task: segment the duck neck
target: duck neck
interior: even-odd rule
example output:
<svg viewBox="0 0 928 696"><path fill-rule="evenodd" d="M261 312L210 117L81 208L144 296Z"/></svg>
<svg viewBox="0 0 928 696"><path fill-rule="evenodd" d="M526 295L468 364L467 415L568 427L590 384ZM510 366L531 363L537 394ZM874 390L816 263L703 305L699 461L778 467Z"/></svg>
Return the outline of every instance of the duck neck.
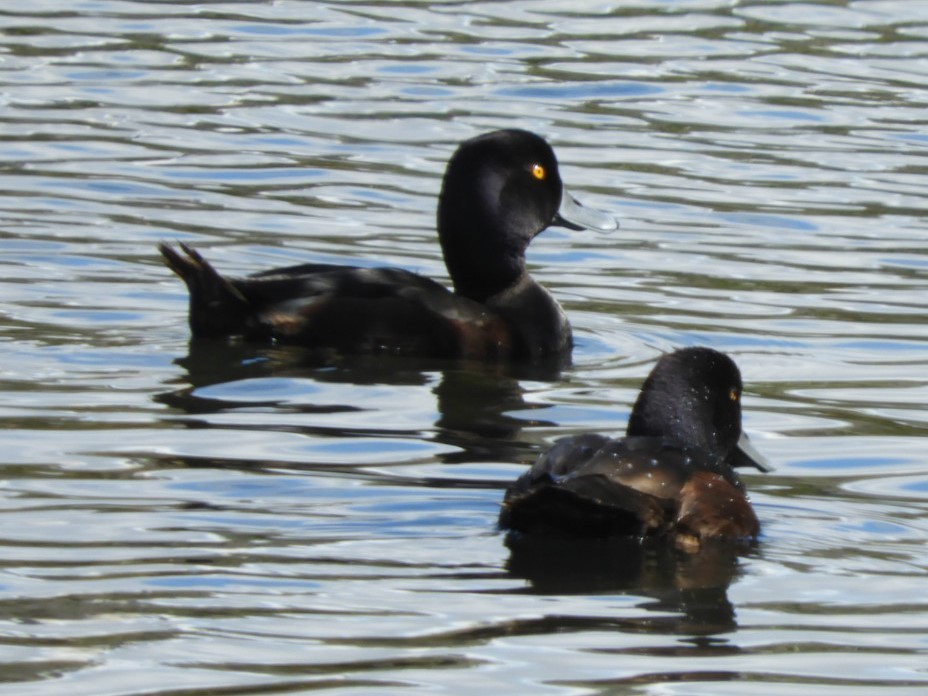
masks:
<svg viewBox="0 0 928 696"><path fill-rule="evenodd" d="M518 284L526 274L524 248L510 240L518 242L520 236L501 234L497 229L499 222L495 223L478 210L457 211L440 204L438 219L439 236L446 265L456 293L482 303Z"/></svg>

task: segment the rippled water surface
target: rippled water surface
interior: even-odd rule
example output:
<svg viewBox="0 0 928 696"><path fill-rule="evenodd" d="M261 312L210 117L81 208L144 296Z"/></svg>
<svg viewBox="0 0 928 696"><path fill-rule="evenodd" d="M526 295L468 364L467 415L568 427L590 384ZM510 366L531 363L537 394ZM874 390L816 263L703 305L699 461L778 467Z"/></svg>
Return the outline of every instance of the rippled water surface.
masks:
<svg viewBox="0 0 928 696"><path fill-rule="evenodd" d="M928 3L903 0L781 2L701 0L450 2L158 2L33 0L0 8L0 224L2 476L0 487L0 690L10 694L467 693L827 694L924 693L928 685L928 326L928 199ZM193 242L225 272L242 273L298 262L389 263L446 280L432 221L441 172L457 141L507 125L534 129L553 142L574 195L621 218L616 234L549 230L530 249L531 270L567 308L577 339L573 365L561 375L513 374L471 366L369 359L310 365L295 351L249 346L188 346L185 289L156 258L158 240ZM777 470L745 477L765 532L756 549L741 557L600 546L511 553L495 524L503 489L550 440L572 432L621 432L638 386L660 352L695 343L732 353L746 378L746 428Z"/></svg>

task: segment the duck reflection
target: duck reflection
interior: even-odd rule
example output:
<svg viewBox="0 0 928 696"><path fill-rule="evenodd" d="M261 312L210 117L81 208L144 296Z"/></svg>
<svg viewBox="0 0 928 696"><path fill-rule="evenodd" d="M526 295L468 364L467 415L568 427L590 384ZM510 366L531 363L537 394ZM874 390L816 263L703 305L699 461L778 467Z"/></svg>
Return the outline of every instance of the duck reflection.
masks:
<svg viewBox="0 0 928 696"><path fill-rule="evenodd" d="M737 626L734 607L727 596L728 587L740 573L739 556L746 552L745 547L722 542L705 544L697 553L682 552L664 540L621 537L606 539L544 539L510 533L505 541L511 553L506 566L509 575L529 582L525 591L540 594L578 594L625 593L652 599L640 606L653 614L642 620L629 619L635 626L623 625L623 629L635 628L650 632L668 632L699 637L728 632Z"/></svg>
<svg viewBox="0 0 928 696"><path fill-rule="evenodd" d="M535 445L525 441L521 434L525 427L551 426L555 424L540 417L548 405L527 403L524 398L524 391L518 379L499 370L476 366L466 369L449 369L444 371L434 391L440 416L436 422L436 439L457 448L443 456L444 463L507 461L527 461L536 455ZM532 378L541 379L537 373Z"/></svg>
<svg viewBox="0 0 928 696"><path fill-rule="evenodd" d="M537 417L548 405L526 403L520 380L548 381L556 379L561 372L558 364L517 367L413 358L366 356L340 356L315 353L291 346L266 347L253 344L191 340L188 355L175 361L187 370L178 387L156 396L155 400L190 415L205 415L249 407L278 408L289 415L299 411L311 415L366 411L369 406L351 401L356 392L346 388L343 403L316 404L274 400L228 400L216 397L207 387L258 378L307 379L320 384L385 385L397 387L397 399L403 399L403 387L431 387L438 413L430 440L451 446L437 456L444 463L469 463L493 461L529 461L536 453L536 445L524 441L522 430L528 426L549 426L554 424ZM356 424L342 430L330 424L320 425L309 417L300 431L332 437L423 436L421 427L407 433L377 428L378 412L371 407L370 427L360 431ZM189 421L191 427L210 427L206 418ZM294 432L293 419L287 420L286 430ZM264 427L274 429L273 424L264 419ZM225 422L223 428L235 427Z"/></svg>

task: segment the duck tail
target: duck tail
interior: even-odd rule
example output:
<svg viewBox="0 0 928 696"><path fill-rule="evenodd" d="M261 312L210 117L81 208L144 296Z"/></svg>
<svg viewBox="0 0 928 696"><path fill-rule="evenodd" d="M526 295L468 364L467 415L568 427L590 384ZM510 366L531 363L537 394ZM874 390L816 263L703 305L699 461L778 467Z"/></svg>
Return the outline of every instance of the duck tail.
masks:
<svg viewBox="0 0 928 696"><path fill-rule="evenodd" d="M189 310L189 323L193 337L204 338L242 334L245 329L244 321L249 314L249 301L231 281L218 273L212 265L193 248L181 242L178 251L165 243L159 243L158 248L166 265L186 283L190 297Z"/></svg>

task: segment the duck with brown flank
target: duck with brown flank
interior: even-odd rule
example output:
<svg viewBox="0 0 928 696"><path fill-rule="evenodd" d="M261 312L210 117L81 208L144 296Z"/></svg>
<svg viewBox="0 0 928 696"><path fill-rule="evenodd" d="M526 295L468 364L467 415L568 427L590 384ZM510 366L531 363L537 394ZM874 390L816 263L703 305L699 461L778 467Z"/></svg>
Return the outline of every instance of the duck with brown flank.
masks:
<svg viewBox="0 0 928 696"><path fill-rule="evenodd" d="M683 550L696 551L709 539L752 541L760 533L760 524L734 468L750 466L766 472L771 469L742 433L741 415L742 379L734 360L713 349L693 346L662 356L647 378L633 407L625 438L615 439L594 433L561 438L506 491L499 525L518 534L599 537L620 536L667 537Z"/></svg>

